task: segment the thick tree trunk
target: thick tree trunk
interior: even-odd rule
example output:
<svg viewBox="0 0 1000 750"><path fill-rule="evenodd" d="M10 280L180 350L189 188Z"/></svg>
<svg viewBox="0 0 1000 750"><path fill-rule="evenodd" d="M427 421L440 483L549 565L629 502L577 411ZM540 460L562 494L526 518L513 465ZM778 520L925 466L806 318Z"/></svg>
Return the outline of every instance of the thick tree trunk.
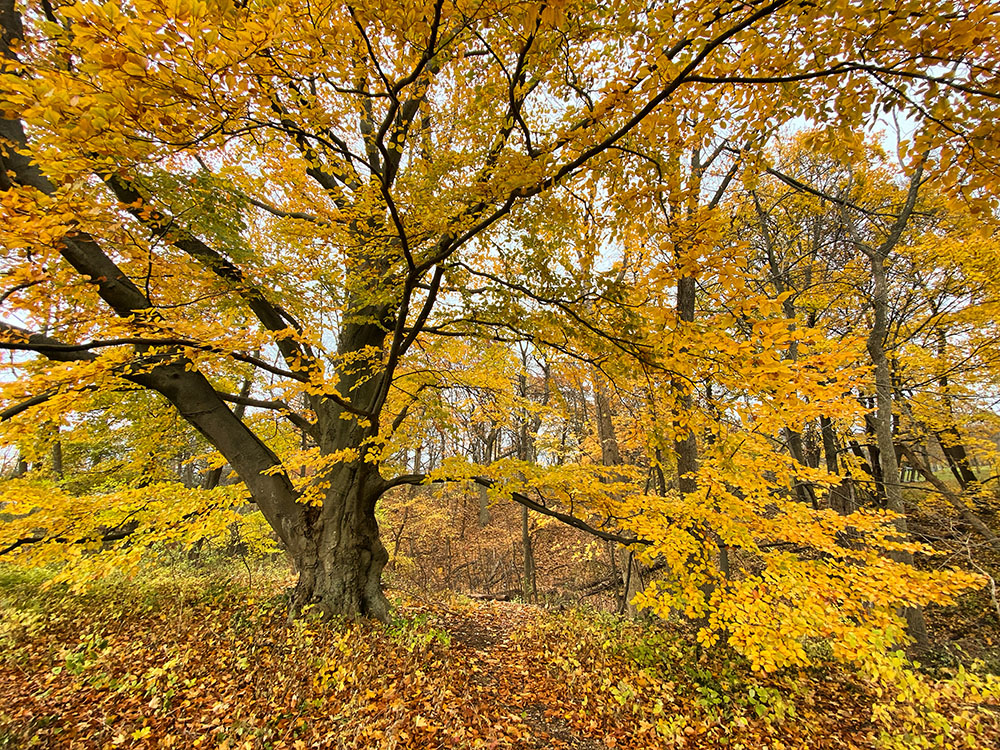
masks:
<svg viewBox="0 0 1000 750"><path fill-rule="evenodd" d="M391 608L382 590L382 572L390 557L381 540L374 509L386 485L375 464L367 460L365 442L377 437L378 421L369 422L345 411L343 407L328 399L314 399L317 420L317 442L323 455L330 456L346 451L357 451L357 460L336 464L315 481L325 481L328 486L321 507L307 506L299 522L284 539L300 577L291 597L290 616L317 615L322 618L363 616L386 621ZM392 324L387 307L367 307L357 312L357 319L345 323L337 348L342 352L356 352L382 348L386 330ZM351 402L359 408L367 408L377 402L384 380L392 375L380 370L380 358L355 363L354 367L340 373L339 390L352 394Z"/></svg>
<svg viewBox="0 0 1000 750"><path fill-rule="evenodd" d="M388 617L390 608L382 589L381 575L389 557L381 541L374 508L383 483L378 474L363 466L348 466L335 472L323 508L310 516L305 528L295 530L296 534L289 542L289 549L299 576L298 582L292 594L291 616L315 614L325 619L336 616L366 616L385 621Z"/></svg>

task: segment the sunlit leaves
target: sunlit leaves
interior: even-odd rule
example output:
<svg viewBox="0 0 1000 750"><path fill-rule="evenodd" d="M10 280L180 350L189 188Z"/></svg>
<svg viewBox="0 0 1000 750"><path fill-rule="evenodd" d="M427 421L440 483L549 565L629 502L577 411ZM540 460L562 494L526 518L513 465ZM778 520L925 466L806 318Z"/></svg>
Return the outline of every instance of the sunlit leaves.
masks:
<svg viewBox="0 0 1000 750"><path fill-rule="evenodd" d="M59 563L60 571L54 580L68 583L75 589L85 588L92 580L111 574L135 571L149 551L168 546L184 549L206 537L226 538L232 528L246 528L248 538L259 552L273 547L273 543L253 521L239 512L246 501L243 487L232 485L211 490L189 489L176 482L153 483L138 487L98 492L88 495L72 495L53 484L28 479L5 481L0 496L5 515L0 547L10 553L13 562L26 567L41 567Z"/></svg>

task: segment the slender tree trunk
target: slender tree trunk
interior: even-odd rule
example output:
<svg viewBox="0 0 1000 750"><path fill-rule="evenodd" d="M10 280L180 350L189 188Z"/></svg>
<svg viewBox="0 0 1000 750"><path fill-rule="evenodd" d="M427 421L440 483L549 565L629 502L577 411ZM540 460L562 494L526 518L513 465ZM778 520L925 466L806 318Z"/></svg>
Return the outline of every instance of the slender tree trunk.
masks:
<svg viewBox="0 0 1000 750"><path fill-rule="evenodd" d="M63 448L61 440L57 437L52 446L52 459L53 473L56 478L60 480L64 478Z"/></svg>
<svg viewBox="0 0 1000 750"><path fill-rule="evenodd" d="M963 490L968 490L970 486L978 483L978 479L971 466L963 440L957 428L953 424L935 433L949 468Z"/></svg>
<svg viewBox="0 0 1000 750"><path fill-rule="evenodd" d="M838 458L839 450L837 443L837 439L832 420L824 416L820 416L820 427L826 471L830 473L840 475ZM850 478L845 478L842 483L830 489L829 498L829 504L832 509L843 515L849 514L855 510L851 501L852 495L849 484Z"/></svg>
<svg viewBox="0 0 1000 750"><path fill-rule="evenodd" d="M522 590L525 601L535 601L537 597L537 581L533 542L530 531L530 517L528 508L523 505L521 509L522 553ZM526 463L534 464L537 460L536 434L541 425L541 415L531 414L526 411L520 415L517 448L518 458ZM529 394L527 374L529 361L529 349L522 346L520 353L522 370L518 378L519 395L527 401ZM543 386L540 403L547 406L550 396L550 369L543 361L541 365L544 373Z"/></svg>
<svg viewBox="0 0 1000 750"><path fill-rule="evenodd" d="M679 419L677 425L678 429L674 447L677 463L677 473L678 489L682 497L698 491L697 474L699 466L698 446L695 431ZM696 279L692 276L684 276L678 280L676 290L676 307L679 326L694 321L696 309ZM706 544L713 541L718 551L717 567L724 577L728 577L730 572L728 550L716 532L706 525L702 528L690 530ZM692 413L694 406L694 396L677 380L674 385L677 395L679 412L684 415ZM707 602L715 588L715 584L710 582L702 585L701 589ZM692 560L691 564L695 566L702 564L701 560ZM706 547L705 555L711 554Z"/></svg>
<svg viewBox="0 0 1000 750"><path fill-rule="evenodd" d="M806 464L813 469L818 469L820 465L821 455L821 451L820 436L818 436L815 423L810 423L807 428L804 434L804 452L806 460ZM813 489L815 494L815 487Z"/></svg>
<svg viewBox="0 0 1000 750"><path fill-rule="evenodd" d="M888 327L888 290L885 254L875 252L870 255L874 287L872 300L874 319L867 341L867 348L875 368L876 400L876 410L871 422L876 435L883 485L887 508L897 514L895 525L900 537L907 538L908 530L892 428L893 422L893 403L891 374L884 348ZM910 636L921 646L927 646L929 641L922 609L918 607L905 607L904 611ZM907 551L892 551L889 556L895 561L913 565L913 554Z"/></svg>
<svg viewBox="0 0 1000 750"><path fill-rule="evenodd" d="M885 484L886 480L884 476L882 459L877 433L878 428L875 421L877 417L870 412L865 414L865 429L868 442L866 447L868 455L867 462L874 480L874 486L876 501L879 507L885 508L889 507L885 491ZM877 408L877 397L874 401L867 399L868 403L867 408L872 409Z"/></svg>
<svg viewBox="0 0 1000 750"><path fill-rule="evenodd" d="M620 452L612 419L613 415L611 405L601 373L595 368L593 374L593 380L595 395L595 402L598 436L601 446L602 462L603 466L616 466L621 464Z"/></svg>
<svg viewBox="0 0 1000 750"><path fill-rule="evenodd" d="M481 527L487 526L491 521L488 492L487 488L483 485L478 485L478 522ZM493 462L499 432L496 427L491 427L489 432L484 441L482 456L482 464L487 465Z"/></svg>
<svg viewBox="0 0 1000 750"><path fill-rule="evenodd" d="M944 429L935 433L949 467L963 490L968 490L971 485L978 483L978 479L970 464L967 452L961 436L954 422L954 418L950 386L946 372L947 340L946 332L939 326L936 331L938 342L938 355L941 360L941 374L938 380L943 404L949 422Z"/></svg>
<svg viewBox="0 0 1000 750"><path fill-rule="evenodd" d="M674 447L677 459L678 488L682 496L697 491L698 452L696 436L693 430L679 421L679 428ZM680 323L693 323L695 315L696 291L696 281L694 277L686 276L678 279L676 294L677 317ZM677 398L679 409L686 414L693 410L693 395L685 389L679 380L675 385L678 394Z"/></svg>
<svg viewBox="0 0 1000 750"><path fill-rule="evenodd" d="M768 262L775 291L780 296L789 290L790 284L785 273L780 266L763 208L754 192L753 197L767 253ZM785 427L783 430L790 455L800 465L807 465L801 434L790 427ZM796 484L795 491L800 501L816 509L818 505L815 490L810 483L801 482ZM795 329L797 316L795 307L791 296L786 296L782 302L782 309L791 329ZM785 357L792 361L797 360L797 341L793 340ZM678 290L678 303L682 299Z"/></svg>
<svg viewBox="0 0 1000 750"><path fill-rule="evenodd" d="M523 593L525 600L531 602L535 601L537 595L535 562L529 524L529 513L527 507L521 506L522 547L523 551Z"/></svg>
<svg viewBox="0 0 1000 750"><path fill-rule="evenodd" d="M634 617L638 612L633 602L635 596L643 590L645 586L641 573L641 565L635 558L633 551L629 549L622 549L622 565L624 572L624 595L620 605L619 614L627 614Z"/></svg>
<svg viewBox="0 0 1000 750"><path fill-rule="evenodd" d="M632 583L632 555L631 550L623 549L623 566L625 571L623 588L624 594L619 601L618 614L621 615L632 609L630 605L630 590ZM633 612L629 611L630 616Z"/></svg>
<svg viewBox="0 0 1000 750"><path fill-rule="evenodd" d="M951 491L945 483L938 479L926 464L906 445L902 445L901 448L903 453L911 462L915 470L937 489L940 494L957 510L963 520L985 539L994 549L1000 550L1000 541L990 528L970 509L964 503L960 497Z"/></svg>
<svg viewBox="0 0 1000 750"><path fill-rule="evenodd" d="M793 459L799 464L803 466L808 465L805 454L801 433L795 430L786 427L784 430L789 452ZM809 482L800 482L795 485L795 490L800 502L808 505L814 509L818 509L818 504L814 487Z"/></svg>
<svg viewBox="0 0 1000 750"><path fill-rule="evenodd" d="M484 486L478 485L478 521L480 526L484 527L489 524L491 519L488 501L488 489Z"/></svg>

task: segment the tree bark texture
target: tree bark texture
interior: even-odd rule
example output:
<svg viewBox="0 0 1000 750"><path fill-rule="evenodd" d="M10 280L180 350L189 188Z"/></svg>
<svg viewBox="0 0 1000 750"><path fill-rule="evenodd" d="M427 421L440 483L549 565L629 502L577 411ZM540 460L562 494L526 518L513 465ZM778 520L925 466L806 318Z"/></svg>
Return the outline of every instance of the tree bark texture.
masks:
<svg viewBox="0 0 1000 750"><path fill-rule="evenodd" d="M883 343L888 332L888 290L885 254L877 252L870 254L874 286L872 302L874 319L867 341L867 348L874 365L876 392L876 410L870 421L876 435L883 487L887 508L897 514L895 526L901 538L908 537L908 530L895 446L892 432L893 418L893 403L891 374ZM904 611L910 636L921 646L926 646L929 642L922 609L918 607L905 607ZM907 551L892 551L889 556L895 561L913 565L913 554Z"/></svg>
<svg viewBox="0 0 1000 750"><path fill-rule="evenodd" d="M305 518L290 537L288 547L300 578L292 594L291 615L316 613L322 617L362 615L386 621L390 608L382 589L381 574L389 558L388 553L381 541L374 509L383 483L378 474L363 466L353 465L340 468L331 478L331 487L321 509Z"/></svg>

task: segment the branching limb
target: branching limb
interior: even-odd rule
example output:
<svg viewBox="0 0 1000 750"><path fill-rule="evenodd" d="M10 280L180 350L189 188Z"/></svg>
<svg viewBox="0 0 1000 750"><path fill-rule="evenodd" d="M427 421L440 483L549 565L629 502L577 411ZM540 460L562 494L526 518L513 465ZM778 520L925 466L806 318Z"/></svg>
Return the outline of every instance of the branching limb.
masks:
<svg viewBox="0 0 1000 750"><path fill-rule="evenodd" d="M550 508L536 501L521 493L515 491L511 493L511 498L519 504L543 515L555 518L570 526L584 531L599 538L627 546L634 544L650 545L651 541L646 539L625 537L596 528L579 518ZM440 483L464 481L472 481L478 485L488 489L494 486L495 482L485 477L458 478L454 479L446 478L430 479L424 474L409 474L398 476L384 484L380 494L383 494L390 489L400 486L425 484L429 481L433 483Z"/></svg>
<svg viewBox="0 0 1000 750"><path fill-rule="evenodd" d="M275 336L275 343L282 355L292 368L309 370L315 367L315 358L309 347L285 335L290 327L301 332L301 325L282 307L267 300L261 290L249 282L242 270L222 254L195 236L181 229L174 219L152 206L131 181L117 174L106 176L105 182L128 212L156 237L161 237L211 271L222 280L231 283L266 330L279 335Z"/></svg>
<svg viewBox="0 0 1000 750"><path fill-rule="evenodd" d="M240 405L277 411L295 426L317 440L320 438L317 426L296 412L285 402L276 400L261 400L239 395L217 391L223 401Z"/></svg>
<svg viewBox="0 0 1000 750"><path fill-rule="evenodd" d="M912 448L904 443L899 443L899 449L911 464L958 512L961 518L967 523L995 549L1000 550L1000 540L984 522L943 482L937 477Z"/></svg>
<svg viewBox="0 0 1000 750"><path fill-rule="evenodd" d="M55 339L0 320L0 349L20 351L32 351L42 353L49 359L62 362L93 361L97 359L98 355L90 351L90 345L77 346L65 344Z"/></svg>

